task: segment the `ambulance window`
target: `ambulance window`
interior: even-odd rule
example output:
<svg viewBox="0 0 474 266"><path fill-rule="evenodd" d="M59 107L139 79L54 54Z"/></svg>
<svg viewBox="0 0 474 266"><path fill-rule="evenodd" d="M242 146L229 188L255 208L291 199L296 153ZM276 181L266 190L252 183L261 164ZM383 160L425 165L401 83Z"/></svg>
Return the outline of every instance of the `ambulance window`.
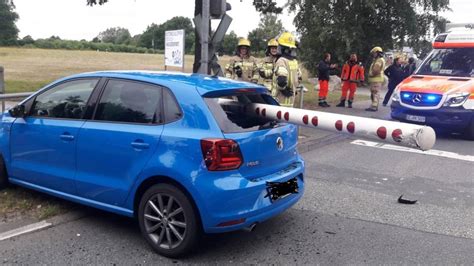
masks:
<svg viewBox="0 0 474 266"><path fill-rule="evenodd" d="M416 74L425 75L457 76L466 77L470 77L474 76L474 48L455 48L451 49L437 49L432 52Z"/></svg>

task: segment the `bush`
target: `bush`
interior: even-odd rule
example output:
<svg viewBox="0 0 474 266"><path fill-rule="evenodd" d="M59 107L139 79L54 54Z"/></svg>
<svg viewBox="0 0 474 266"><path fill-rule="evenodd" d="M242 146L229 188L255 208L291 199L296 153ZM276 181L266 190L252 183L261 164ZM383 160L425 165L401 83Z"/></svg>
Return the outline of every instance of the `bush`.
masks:
<svg viewBox="0 0 474 266"><path fill-rule="evenodd" d="M129 45L108 43L96 42L91 42L83 40L79 41L67 40L63 40L56 38L50 38L48 39L39 39L33 42L21 40L17 41L17 45L27 48L56 49L73 50L87 50L100 51L111 52L134 53L154 53L153 49L149 49L144 47L140 47ZM156 53L164 51L159 50L155 50Z"/></svg>

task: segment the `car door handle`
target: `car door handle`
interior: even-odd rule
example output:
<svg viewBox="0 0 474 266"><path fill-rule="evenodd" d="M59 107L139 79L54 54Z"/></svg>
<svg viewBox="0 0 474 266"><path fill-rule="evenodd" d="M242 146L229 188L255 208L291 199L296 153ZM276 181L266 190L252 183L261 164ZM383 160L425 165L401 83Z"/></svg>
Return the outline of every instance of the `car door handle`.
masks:
<svg viewBox="0 0 474 266"><path fill-rule="evenodd" d="M148 149L150 145L147 143L142 142L138 141L135 141L131 143L131 146L136 149Z"/></svg>
<svg viewBox="0 0 474 266"><path fill-rule="evenodd" d="M66 141L72 141L74 140L74 136L67 133L60 135L60 139Z"/></svg>

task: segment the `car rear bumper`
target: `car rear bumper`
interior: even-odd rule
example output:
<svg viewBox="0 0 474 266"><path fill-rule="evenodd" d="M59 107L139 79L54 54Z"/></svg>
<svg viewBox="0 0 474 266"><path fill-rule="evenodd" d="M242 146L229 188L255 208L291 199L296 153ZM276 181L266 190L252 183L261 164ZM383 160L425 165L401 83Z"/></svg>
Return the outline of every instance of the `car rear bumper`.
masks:
<svg viewBox="0 0 474 266"><path fill-rule="evenodd" d="M443 129L455 131L462 131L466 129L473 120L474 116L474 110L467 110L461 107L456 108L446 107L442 107L438 109L434 110L422 110L410 109L402 106L397 102L393 102L391 105L391 118L404 122L420 124L425 124L431 126L435 128ZM407 115L425 117L425 122L423 123L414 122L407 119Z"/></svg>
<svg viewBox="0 0 474 266"><path fill-rule="evenodd" d="M206 233L218 233L239 230L264 221L281 213L296 203L302 196L304 192L304 161L300 159L288 167L275 173L254 180L241 176L228 176L221 180L214 180L212 190L206 190L214 192L205 195L205 211L201 208L201 216L203 223L203 228ZM267 186L267 182L285 182L296 177L298 185L298 193L292 194L272 202L268 195ZM230 225L226 226L221 224L233 221L239 221L239 224Z"/></svg>

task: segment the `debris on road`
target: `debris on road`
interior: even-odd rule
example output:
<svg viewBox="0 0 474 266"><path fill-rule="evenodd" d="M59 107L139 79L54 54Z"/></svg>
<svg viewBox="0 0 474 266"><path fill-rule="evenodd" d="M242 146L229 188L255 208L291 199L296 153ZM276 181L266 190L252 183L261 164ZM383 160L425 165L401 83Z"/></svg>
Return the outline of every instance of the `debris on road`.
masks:
<svg viewBox="0 0 474 266"><path fill-rule="evenodd" d="M414 204L418 201L416 200L409 200L401 198L404 196L402 194L398 199L398 203L405 204Z"/></svg>

